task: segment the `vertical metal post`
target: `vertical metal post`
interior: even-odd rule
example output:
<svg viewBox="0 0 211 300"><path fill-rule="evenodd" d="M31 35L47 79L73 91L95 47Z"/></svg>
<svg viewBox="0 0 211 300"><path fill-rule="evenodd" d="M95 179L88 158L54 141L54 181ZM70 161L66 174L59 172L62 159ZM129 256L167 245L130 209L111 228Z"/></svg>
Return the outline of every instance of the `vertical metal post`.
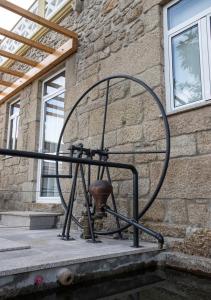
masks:
<svg viewBox="0 0 211 300"><path fill-rule="evenodd" d="M81 175L83 188L85 200L86 207L88 216L89 228L91 236L93 242L96 242L93 230L93 221L91 217L90 206L89 198L88 197L86 183L84 174L84 170L82 164L80 164L80 173Z"/></svg>
<svg viewBox="0 0 211 300"><path fill-rule="evenodd" d="M138 224L139 218L139 205L138 200L139 202L138 195L138 173L134 171L133 174L133 218ZM139 248L139 232L138 228L134 226L133 229L133 247Z"/></svg>

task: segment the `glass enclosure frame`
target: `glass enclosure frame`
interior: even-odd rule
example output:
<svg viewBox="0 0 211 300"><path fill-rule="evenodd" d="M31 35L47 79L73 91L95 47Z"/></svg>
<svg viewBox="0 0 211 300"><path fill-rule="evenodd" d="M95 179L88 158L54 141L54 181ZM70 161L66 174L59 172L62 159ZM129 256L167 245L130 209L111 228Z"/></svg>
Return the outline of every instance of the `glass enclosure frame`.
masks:
<svg viewBox="0 0 211 300"><path fill-rule="evenodd" d="M7 148L12 150L16 150L17 149L18 135L19 128L20 112L20 100L18 97L17 99L10 103L9 108L8 128L7 141ZM15 104L16 104L19 103L19 108L18 112L12 112L12 108L13 108ZM15 135L15 139L12 138L13 135ZM14 127L12 127L13 121L14 123Z"/></svg>
<svg viewBox="0 0 211 300"><path fill-rule="evenodd" d="M55 152L46 152L44 148L45 127L46 113L46 105L48 102L61 95L64 95L64 101L65 99L65 84L64 82L64 86L59 88L55 91L51 93L45 94L45 87L48 82L53 79L57 77L64 72L65 72L65 67L46 79L42 84L41 112L40 127L39 149L39 152L43 152L48 153L55 154ZM57 203L55 204L60 203L60 198L57 194L57 196L43 196L41 195L42 187L42 182L43 178L41 177L42 171L42 167L45 162L40 160L38 161L37 182L37 200L36 198L37 203L53 203L51 204ZM54 180L55 182L55 179L51 179L49 180Z"/></svg>
<svg viewBox="0 0 211 300"><path fill-rule="evenodd" d="M209 8L188 19L180 24L172 28L168 29L168 10L173 6L180 2L179 0L175 0L170 2L169 4L164 7L164 48L165 72L166 99L166 108L168 113L180 110L188 109L188 108L200 106L206 104L206 100L207 101L211 100L211 3ZM202 93L202 97L200 100L175 107L174 98L173 56L172 41L174 37L194 26L198 26L199 40L200 61L201 71Z"/></svg>

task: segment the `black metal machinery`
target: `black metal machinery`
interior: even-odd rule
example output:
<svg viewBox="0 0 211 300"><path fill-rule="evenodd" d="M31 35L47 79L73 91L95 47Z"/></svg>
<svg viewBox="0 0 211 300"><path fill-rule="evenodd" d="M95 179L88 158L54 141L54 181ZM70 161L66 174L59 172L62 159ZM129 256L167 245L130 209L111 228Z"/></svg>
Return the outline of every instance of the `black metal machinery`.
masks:
<svg viewBox="0 0 211 300"><path fill-rule="evenodd" d="M56 162L56 174L42 175L43 177L56 178L58 190L62 204L65 210L65 219L63 228L61 238L68 240L72 239L70 235L71 223L73 221L83 229L82 237L93 242L98 242L95 236L117 234L120 239L122 238L122 232L133 225L133 247L139 247L139 230L157 239L160 247L162 248L164 241L163 236L139 223L139 221L149 209L155 200L160 190L165 178L169 162L170 154L170 133L169 126L166 114L161 102L158 97L151 88L142 81L136 78L126 75L115 75L106 78L98 82L89 88L77 101L68 115L62 128L58 142L56 155L32 152L4 149L0 149L0 155L7 155L54 161ZM145 151L113 151L105 147L105 134L111 81L116 79L119 80L129 80L141 86L144 90L150 94L157 105L162 118L165 132L165 150ZM74 112L83 99L95 88L106 82L106 95L104 109L103 124L101 142L98 149L85 148L83 144L71 145L66 153L61 150L61 146L65 130ZM165 154L163 164L163 168L157 185L148 202L143 209L139 212L139 202L138 182L139 178L138 173L134 165L122 163L113 162L109 160L109 155L130 154L138 155L145 154L156 154ZM110 172L110 168L125 169L130 170L132 174L133 186L133 217L130 218L118 212L116 201L112 186L112 180ZM77 219L73 214L73 209L76 198L77 181L79 176L81 180L83 192L85 203L84 202L85 211L83 214L83 221ZM96 230L96 223L103 219L107 213L115 217L116 227L112 230ZM67 203L63 194L61 183L62 178L71 179L71 189ZM70 166L70 172L66 175L59 174L59 162L67 162ZM97 166L98 168L95 182L91 182L92 178L92 166ZM107 205L107 199L111 197L112 208ZM88 165L86 173L83 168ZM120 220L126 224L122 226Z"/></svg>

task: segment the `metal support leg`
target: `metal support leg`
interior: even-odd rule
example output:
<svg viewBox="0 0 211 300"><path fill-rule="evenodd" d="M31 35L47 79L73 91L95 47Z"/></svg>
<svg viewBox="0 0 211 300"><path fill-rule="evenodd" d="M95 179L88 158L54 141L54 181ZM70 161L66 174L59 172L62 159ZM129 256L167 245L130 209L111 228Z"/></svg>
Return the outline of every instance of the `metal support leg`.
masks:
<svg viewBox="0 0 211 300"><path fill-rule="evenodd" d="M113 191L112 190L111 196L113 208L115 212L117 212L117 208L115 198ZM106 172L108 180L109 183L112 184L112 182L109 169L110 168L106 167ZM119 219L120 218L116 217L116 221L117 227L119 230L121 226L120 225ZM119 232L118 234L120 239L123 239L122 234L122 232Z"/></svg>
<svg viewBox="0 0 211 300"><path fill-rule="evenodd" d="M79 165L77 162L75 169L75 172L73 180L72 187L70 195L67 209L65 217L65 221L63 227L63 229L61 237L64 239L70 240L70 236L69 235L71 223L72 214L74 199L75 195L75 191L77 182L77 178Z"/></svg>
<svg viewBox="0 0 211 300"><path fill-rule="evenodd" d="M80 173L81 175L83 188L85 199L87 211L88 216L89 228L92 241L94 243L96 242L93 230L93 221L91 217L90 208L89 198L88 197L86 185L84 173L83 167L80 163Z"/></svg>
<svg viewBox="0 0 211 300"><path fill-rule="evenodd" d="M138 194L138 173L133 173L133 216L134 220L138 223L139 219L139 211ZM133 228L133 246L137 248L139 247L139 232L137 227L135 225Z"/></svg>

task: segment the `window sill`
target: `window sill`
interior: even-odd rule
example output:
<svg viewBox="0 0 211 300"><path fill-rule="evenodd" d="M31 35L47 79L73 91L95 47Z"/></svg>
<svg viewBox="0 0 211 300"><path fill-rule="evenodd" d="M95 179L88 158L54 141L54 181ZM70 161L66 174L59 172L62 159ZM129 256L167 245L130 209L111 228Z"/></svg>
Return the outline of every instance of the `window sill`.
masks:
<svg viewBox="0 0 211 300"><path fill-rule="evenodd" d="M186 107L179 109L178 109L174 111L168 112L166 113L167 117L170 117L176 115L181 114L195 110L199 109L204 107L211 106L211 100L206 100L197 104L196 103L193 105L188 106L190 107Z"/></svg>

